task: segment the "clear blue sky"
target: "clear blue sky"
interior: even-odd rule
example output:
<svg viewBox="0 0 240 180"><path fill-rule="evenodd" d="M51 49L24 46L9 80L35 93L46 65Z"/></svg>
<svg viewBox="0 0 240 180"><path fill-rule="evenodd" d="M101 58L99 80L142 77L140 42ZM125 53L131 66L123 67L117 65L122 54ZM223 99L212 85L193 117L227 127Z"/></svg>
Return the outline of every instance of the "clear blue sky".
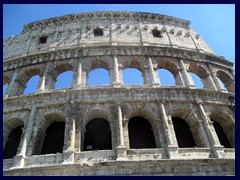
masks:
<svg viewBox="0 0 240 180"><path fill-rule="evenodd" d="M235 62L235 5L221 4L223 5L197 4L192 5L182 4L175 5L173 4L140 4L106 4L88 5L84 4L74 5L55 5L45 4L34 5L20 4L16 5L12 4L3 5L3 38L5 39L12 35L18 35L23 29L23 25L39 20L70 14L74 14L83 12L102 11L110 10L115 11L126 11L145 12L149 12L167 15L191 21L190 27L196 31L207 43L217 55L223 56L230 61Z"/></svg>

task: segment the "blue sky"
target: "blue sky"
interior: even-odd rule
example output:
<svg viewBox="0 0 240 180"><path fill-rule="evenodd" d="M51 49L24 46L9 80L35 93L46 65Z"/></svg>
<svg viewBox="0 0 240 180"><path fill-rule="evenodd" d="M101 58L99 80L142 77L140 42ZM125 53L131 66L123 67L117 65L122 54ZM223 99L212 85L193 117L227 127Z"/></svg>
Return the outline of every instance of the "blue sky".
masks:
<svg viewBox="0 0 240 180"><path fill-rule="evenodd" d="M168 4L128 4L104 4L90 5L82 4L66 5L68 4L60 5L43 4L39 5L36 4L32 5L21 4L19 5L9 4L7 5L3 5L3 39L7 38L11 35L18 35L23 29L23 25L34 21L70 14L74 14L83 12L102 11L110 10L115 11L124 11L147 12L162 14L172 16L191 21L190 27L196 31L207 43L217 55L223 56L230 61L235 62L235 5L221 4L222 5L212 4L193 4L195 5L180 4L176 5L172 4L168 5Z"/></svg>

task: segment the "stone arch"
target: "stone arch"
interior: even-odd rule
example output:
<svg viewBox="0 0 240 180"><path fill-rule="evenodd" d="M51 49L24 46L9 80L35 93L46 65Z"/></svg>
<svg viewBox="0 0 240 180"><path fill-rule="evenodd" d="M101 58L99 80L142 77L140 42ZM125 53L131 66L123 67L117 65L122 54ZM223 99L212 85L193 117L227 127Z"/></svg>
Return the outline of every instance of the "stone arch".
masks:
<svg viewBox="0 0 240 180"><path fill-rule="evenodd" d="M36 68L32 68L32 69L27 70L20 74L17 80L16 79L15 88L14 86L15 92L14 90L13 95L19 95L23 94L24 91L26 87L27 83L31 77L32 78L34 76L39 75L41 74L41 70Z"/></svg>
<svg viewBox="0 0 240 180"><path fill-rule="evenodd" d="M106 70L110 71L110 67L109 63L105 62L107 61L101 60L93 60L90 66L89 71L89 72L96 69L101 68L102 68Z"/></svg>
<svg viewBox="0 0 240 180"><path fill-rule="evenodd" d="M197 147L207 147L206 142L204 142L204 135L199 125L199 121L195 113L189 110L189 109L184 108L180 108L172 111L171 117L172 119L174 118L179 119L177 118L184 120L186 122L190 129L192 136Z"/></svg>
<svg viewBox="0 0 240 180"><path fill-rule="evenodd" d="M136 108L125 113L127 113L127 114L125 118L128 119L128 124L126 125L129 125L129 121L134 118L136 117L140 117L146 119L150 125L150 127L153 133L153 137L155 142L156 147L160 148L161 146L162 148L163 141L164 140L160 139L159 134L160 130L158 126L156 125L159 123L156 117L151 111L146 108ZM128 146L130 147L130 141L125 139L125 142L126 140ZM128 133L129 135L129 132Z"/></svg>
<svg viewBox="0 0 240 180"><path fill-rule="evenodd" d="M110 84L112 80L111 73L111 69L109 63L103 60L93 60L88 70L87 77L87 82L89 82L89 78L91 78L90 75L90 73L93 73L99 70L103 70L107 71L107 75L108 77L103 76L108 79L105 79L105 81L109 81L110 82L106 84ZM106 73L105 71L104 73ZM98 83L97 85L99 85Z"/></svg>
<svg viewBox="0 0 240 180"><path fill-rule="evenodd" d="M207 69L202 65L196 64L192 64L188 67L188 71L193 73L197 75L199 77L200 77L201 80L203 84L204 88L213 89L213 88L209 79L209 73Z"/></svg>
<svg viewBox="0 0 240 180"><path fill-rule="evenodd" d="M90 65L87 71L87 78L86 80L88 85L89 80L93 80L88 78L92 78L90 77L90 73L93 73L99 70L103 70L107 71L107 75L108 77L103 76L106 78L109 78L107 79L109 80L105 79L105 81L103 82L108 81L110 81L106 84L110 84L112 80L111 73L111 71L109 63L103 60L93 60ZM99 83L99 84L96 85L104 84L106 83Z"/></svg>
<svg viewBox="0 0 240 180"><path fill-rule="evenodd" d="M6 148L8 149L9 147L5 147L7 146L5 145L9 146L9 143L10 143L10 147L12 143L12 142L11 142L8 143L8 138L11 133L12 132L16 129L18 128L23 129L24 125L24 121L18 118L15 118L8 120L3 123L3 146L4 152ZM13 156L16 155L19 149L20 142L23 134L23 132L21 132L21 135L17 134L21 137L15 137L15 139L18 138L17 141L13 142L13 144L14 142L14 149L11 150L13 150L12 154Z"/></svg>
<svg viewBox="0 0 240 180"><path fill-rule="evenodd" d="M115 146L113 138L114 137L113 130L113 125L110 120L114 118L110 116L112 115L105 109L99 108L94 108L96 109L89 110L85 115L83 119L82 130L81 139L83 140L80 142L83 142L82 145L81 149L83 150L87 148L85 146L84 148L85 137L87 129L86 129L88 124L92 121L97 119L101 119L106 121L109 125L110 131L111 140L111 144L112 148L115 147Z"/></svg>
<svg viewBox="0 0 240 180"><path fill-rule="evenodd" d="M10 83L11 80L9 76L3 76L3 85Z"/></svg>
<svg viewBox="0 0 240 180"><path fill-rule="evenodd" d="M157 65L157 69L165 69L172 73L173 77L174 75L175 84L178 85L183 85L182 82L179 71L178 67L174 63L166 61L161 61L163 62L159 62ZM160 77L159 78L160 80Z"/></svg>
<svg viewBox="0 0 240 180"><path fill-rule="evenodd" d="M60 74L65 72L68 71L74 71L73 65L68 63L63 63L58 65L50 72L52 73L49 73L47 80L47 85L48 89L54 89L55 87L55 83L56 85L57 78Z"/></svg>
<svg viewBox="0 0 240 180"><path fill-rule="evenodd" d="M66 123L66 121L62 113L57 112L53 112L51 113L47 112L43 114L42 117L41 122L40 120L37 130L33 133L35 133L34 137L36 137L36 140L33 146L34 146L33 150L33 154L41 154L45 139L47 129L54 123L57 122L61 122ZM64 132L62 133L65 133L65 129ZM61 133L60 131L59 133ZM64 136L63 137L64 139Z"/></svg>
<svg viewBox="0 0 240 180"><path fill-rule="evenodd" d="M9 76L3 76L3 93L6 94L6 91L11 80Z"/></svg>
<svg viewBox="0 0 240 180"><path fill-rule="evenodd" d="M127 70L125 69L129 68L135 69L141 72L143 80L143 83L146 84L147 82L147 77L146 77L143 65L140 61L141 60L132 59L134 60L124 61L122 69L123 78L124 80L124 73L125 75L124 70Z"/></svg>
<svg viewBox="0 0 240 180"><path fill-rule="evenodd" d="M222 81L226 88L229 92L233 92L234 94L235 90L235 81L233 77L227 72L221 70L217 70L216 72L216 76Z"/></svg>
<svg viewBox="0 0 240 180"><path fill-rule="evenodd" d="M222 112L223 111L213 111L210 115L209 117L212 122L213 120L213 126L216 121L221 127L223 131L223 136L226 135L227 140L230 144L230 146L234 148L235 146L235 123L233 119L227 114ZM216 132L219 139L219 140L222 145L221 140L224 144L224 139L221 139L220 134L219 134ZM216 130L216 127L214 127L215 128L215 132Z"/></svg>

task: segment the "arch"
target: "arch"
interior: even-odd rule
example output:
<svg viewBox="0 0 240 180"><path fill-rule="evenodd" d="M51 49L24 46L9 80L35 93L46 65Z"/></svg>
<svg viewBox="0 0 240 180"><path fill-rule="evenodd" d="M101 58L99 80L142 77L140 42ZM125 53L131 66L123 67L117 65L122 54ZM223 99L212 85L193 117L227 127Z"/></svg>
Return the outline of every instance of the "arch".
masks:
<svg viewBox="0 0 240 180"><path fill-rule="evenodd" d="M147 121L151 127L150 129L151 129L154 136L155 143L156 147L160 148L164 142L163 136L159 135L162 130L162 127L158 126L157 125L157 121L158 121L155 114L153 114L154 110L153 109L145 108L147 107L143 108L138 107L138 108L129 107L127 108L131 111L125 113L128 115L125 118L130 120L131 119L135 117L140 117L147 120ZM129 140L131 139L125 139L126 142L129 146L130 148L130 144ZM128 132L129 134L129 129ZM126 109L124 110L126 111ZM128 126L127 127L128 129Z"/></svg>
<svg viewBox="0 0 240 180"><path fill-rule="evenodd" d="M16 82L15 88L13 89L17 89L16 90L14 94L15 95L19 95L23 94L25 89L26 89L27 83L32 77L36 76L41 74L41 71L38 69L34 68L34 69L27 70L19 76L19 77Z"/></svg>
<svg viewBox="0 0 240 180"><path fill-rule="evenodd" d="M109 85L110 83L110 78L109 71L105 70L107 69L100 68L96 68L98 69L91 70L88 74L87 86L88 85Z"/></svg>
<svg viewBox="0 0 240 180"><path fill-rule="evenodd" d="M92 119L86 126L86 131L84 137L84 150L103 150L112 149L112 142L110 126L107 120L106 120L102 118L95 118L97 119Z"/></svg>
<svg viewBox="0 0 240 180"><path fill-rule="evenodd" d="M227 73L221 70L218 70L216 73L216 75L222 82L225 86L228 91L231 92L235 92L235 80Z"/></svg>
<svg viewBox="0 0 240 180"><path fill-rule="evenodd" d="M146 84L147 81L146 80L144 69L140 62L137 60L129 60L131 61L126 61L123 65L123 80L124 84Z"/></svg>
<svg viewBox="0 0 240 180"><path fill-rule="evenodd" d="M22 129L24 126L24 122L20 119L10 119L12 120L5 121L3 124L3 140L4 154L4 158L11 158L17 154L18 147L20 143L22 135Z"/></svg>
<svg viewBox="0 0 240 180"><path fill-rule="evenodd" d="M53 69L51 74L48 75L47 82L47 88L50 89L54 89L56 84L57 79L60 74L65 72L68 71L73 71L73 66L71 64L65 63L63 64L61 64L57 66ZM70 78L71 79L70 76L67 80L68 82Z"/></svg>
<svg viewBox="0 0 240 180"><path fill-rule="evenodd" d="M10 82L10 78L7 76L3 76L3 96L5 94L7 89Z"/></svg>
<svg viewBox="0 0 240 180"><path fill-rule="evenodd" d="M106 62L102 60L94 60L91 64L89 71L90 71L101 68L106 70L109 71L110 69L109 64Z"/></svg>
<svg viewBox="0 0 240 180"><path fill-rule="evenodd" d="M36 92L38 84L39 79L39 75L35 75L31 77L28 81L26 85L26 87L24 91L24 94L31 94Z"/></svg>
<svg viewBox="0 0 240 180"><path fill-rule="evenodd" d="M163 61L157 64L158 73L159 75L159 69L161 69L169 71L173 76L174 82L172 80L171 86L172 84L173 86L173 82L175 86L176 85L182 85L182 82L178 68L174 63L166 61ZM164 86L164 82L162 82L160 74L159 77L162 85L163 84Z"/></svg>
<svg viewBox="0 0 240 180"><path fill-rule="evenodd" d="M176 85L175 79L173 75L169 70L163 69L158 69L157 72L158 70L158 74L159 78L164 77L160 80L161 84L162 85L168 86L172 86Z"/></svg>
<svg viewBox="0 0 240 180"><path fill-rule="evenodd" d="M11 79L7 76L3 76L3 85L8 84L9 83Z"/></svg>
<svg viewBox="0 0 240 180"><path fill-rule="evenodd" d="M61 138L59 138L59 143L60 145L60 142L64 141L65 126L65 122L66 122L64 117L61 113L57 112L51 113L47 112L46 114L43 114L43 118L39 123L38 127L39 127L34 133L34 137L36 137L36 139L34 143L33 144L33 150L32 154L34 155L50 153L55 153L60 150L59 149L59 148L54 151L52 150L54 149L48 149L44 148L49 144L47 143L53 139L54 139L54 134L52 135L51 133L50 137L51 135L50 140L48 140L46 141L47 145L44 145L45 139L45 135L50 133L47 132L51 132L51 129L55 129L53 131L57 133L57 134L60 133ZM55 124L58 123L62 125L56 125L50 126L55 123ZM64 124L64 128L63 129L63 124ZM62 122L64 122L63 123L59 123ZM47 129L51 128L50 129L50 130ZM59 132L57 130L58 128ZM59 147L61 145L57 146Z"/></svg>
<svg viewBox="0 0 240 180"><path fill-rule="evenodd" d="M203 88L205 88L212 89L211 84L209 81L210 81L208 77L209 75L208 71L204 68L204 66L197 64L191 64L188 69L189 72L194 73L197 77L192 76L196 87ZM201 80L198 80L198 76L200 79Z"/></svg>
<svg viewBox="0 0 240 180"><path fill-rule="evenodd" d="M54 122L47 128L46 132L46 136L45 136L43 145L41 154L45 154L58 153L56 152L62 153L63 149L64 142L64 138L65 122Z"/></svg>
<svg viewBox="0 0 240 180"><path fill-rule="evenodd" d="M188 109L182 108L180 108L178 109L173 110L172 115L171 114L172 121L173 121L177 122L175 121L180 120L176 123L185 121L189 127L189 129L191 133L196 147L207 147L207 143L209 143L204 141L206 141L204 137L204 132L202 132L201 128L200 130L199 121L196 115ZM185 123L185 126L182 128L186 129L188 129L184 127L187 127ZM174 127L174 124L173 125ZM175 131L175 128L174 129Z"/></svg>
<svg viewBox="0 0 240 180"><path fill-rule="evenodd" d="M81 142L83 142L85 141L85 135L87 124L91 121L95 119L103 119L107 121L108 122L111 134L111 137L115 137L114 134L115 132L113 130L112 124L110 120L113 119L114 119L111 114L111 113L108 112L107 109L102 108L98 107L94 108L96 109L92 109L88 111L87 110L87 114L86 112L83 119L82 129L81 140L82 138ZM112 147L115 147L115 143L113 139L111 141ZM84 144L85 143L82 143L81 149L83 150L85 149Z"/></svg>
<svg viewBox="0 0 240 180"><path fill-rule="evenodd" d="M195 87L200 88L204 88L204 83L203 85L202 79L196 74L191 72L188 74L190 74L194 82Z"/></svg>
<svg viewBox="0 0 240 180"><path fill-rule="evenodd" d="M235 124L231 117L228 115L220 111L214 111L216 112L212 112L210 116L210 120L213 121L213 125L219 140L222 145L227 148L235 147Z"/></svg>
<svg viewBox="0 0 240 180"><path fill-rule="evenodd" d="M139 69L131 68L127 68L123 70L123 80L124 84L144 84L144 80L143 80L141 71L137 70Z"/></svg>
<svg viewBox="0 0 240 180"><path fill-rule="evenodd" d="M8 137L8 139L5 146L3 154L3 158L5 159L12 158L17 154L18 146L19 146L22 134L22 130L23 126L20 126L12 130Z"/></svg>
<svg viewBox="0 0 240 180"><path fill-rule="evenodd" d="M188 124L182 119L177 117L173 117L172 120L174 128L175 133L177 140L179 148L192 147L196 146L196 144L193 138L193 136L190 130L190 128Z"/></svg>
<svg viewBox="0 0 240 180"><path fill-rule="evenodd" d="M61 73L57 76L57 77L55 85L55 89L67 88L71 88L72 87L73 75L73 71L65 71Z"/></svg>
<svg viewBox="0 0 240 180"><path fill-rule="evenodd" d="M128 127L129 137L130 147L131 149L148 148L156 148L156 145L154 135L152 131L152 127L148 120L144 118L139 116L135 116L129 120Z"/></svg>

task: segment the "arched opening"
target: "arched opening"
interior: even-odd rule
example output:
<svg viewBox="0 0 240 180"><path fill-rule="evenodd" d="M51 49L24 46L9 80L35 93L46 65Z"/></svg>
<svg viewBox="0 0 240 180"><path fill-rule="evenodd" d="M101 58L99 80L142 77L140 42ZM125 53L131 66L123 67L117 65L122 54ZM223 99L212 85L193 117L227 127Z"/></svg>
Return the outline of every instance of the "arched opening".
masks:
<svg viewBox="0 0 240 180"><path fill-rule="evenodd" d="M161 82L161 85L169 86L173 86L177 84L176 83L173 75L169 70L163 69L158 69L158 75Z"/></svg>
<svg viewBox="0 0 240 180"><path fill-rule="evenodd" d="M41 154L49 154L54 153L52 154L58 153L56 152L62 153L63 149L64 142L64 138L65 122L54 122L48 127L46 131L46 135L44 141Z"/></svg>
<svg viewBox="0 0 240 180"><path fill-rule="evenodd" d="M235 92L235 80L229 75L225 72L220 70L218 70L216 74L217 74L217 76L224 85L225 86L221 86L226 88L224 89L228 89L226 90L230 92Z"/></svg>
<svg viewBox="0 0 240 180"><path fill-rule="evenodd" d="M213 125L219 140L221 145L222 145L226 148L232 148L228 139L225 133L223 128L222 127L218 122L214 121L213 120Z"/></svg>
<svg viewBox="0 0 240 180"><path fill-rule="evenodd" d="M32 69L28 70L19 75L18 79L15 82L13 86L14 86L11 91L11 95L17 95L28 94L32 93L36 91L38 82L39 76L41 73L42 72L38 69Z"/></svg>
<svg viewBox="0 0 240 180"><path fill-rule="evenodd" d="M219 82L221 87L223 91L228 91L224 83L219 79Z"/></svg>
<svg viewBox="0 0 240 180"><path fill-rule="evenodd" d="M156 148L155 140L151 125L148 121L148 120L142 117L137 116L130 119L128 125L129 138L130 146L131 149L150 148Z"/></svg>
<svg viewBox="0 0 240 180"><path fill-rule="evenodd" d="M8 76L4 76L3 79L3 96L5 94L8 87L9 81L10 83L10 78Z"/></svg>
<svg viewBox="0 0 240 180"><path fill-rule="evenodd" d="M192 135L192 133L188 124L182 119L177 117L173 117L172 120L174 128L175 133L177 140L179 148L185 148L192 147L196 146L196 144Z"/></svg>
<svg viewBox="0 0 240 180"><path fill-rule="evenodd" d="M87 85L91 86L102 85L108 85L110 84L110 80L109 71L106 70L102 68L98 68L96 69L95 69L89 72L88 77Z"/></svg>
<svg viewBox="0 0 240 180"><path fill-rule="evenodd" d="M84 137L84 149L85 151L92 150L105 150L112 149L111 133L110 126L107 120L101 118L97 118L92 120L86 125L86 131Z"/></svg>
<svg viewBox="0 0 240 180"><path fill-rule="evenodd" d="M203 83L201 79L197 74L190 72L190 74L193 80L196 87L199 88L204 88L204 87Z"/></svg>
<svg viewBox="0 0 240 180"><path fill-rule="evenodd" d="M72 84L73 75L73 71L67 71L63 72L57 76L55 87L55 89L66 88L71 88Z"/></svg>
<svg viewBox="0 0 240 180"><path fill-rule="evenodd" d="M34 75L36 76L32 76L28 81L26 85L26 87L24 91L24 94L30 94L35 93L37 88L39 79L39 75Z"/></svg>
<svg viewBox="0 0 240 180"><path fill-rule="evenodd" d="M8 137L8 139L5 146L3 154L3 158L5 159L12 158L16 155L18 148L21 138L22 134L22 130L23 126L20 126L12 130Z"/></svg>
<svg viewBox="0 0 240 180"><path fill-rule="evenodd" d="M127 68L123 70L123 80L124 84L144 84L144 79L143 79L141 71L137 70L139 69L131 68Z"/></svg>
<svg viewBox="0 0 240 180"><path fill-rule="evenodd" d="M211 121L213 121L213 125L216 133L219 139L220 144L227 148L234 148L235 146L235 121L231 118L230 113L231 115L230 111L228 114L224 113L223 112L218 110L219 111L212 112L210 116Z"/></svg>
<svg viewBox="0 0 240 180"><path fill-rule="evenodd" d="M8 87L8 83L4 85L3 86L3 95L5 95L6 91L6 90Z"/></svg>

